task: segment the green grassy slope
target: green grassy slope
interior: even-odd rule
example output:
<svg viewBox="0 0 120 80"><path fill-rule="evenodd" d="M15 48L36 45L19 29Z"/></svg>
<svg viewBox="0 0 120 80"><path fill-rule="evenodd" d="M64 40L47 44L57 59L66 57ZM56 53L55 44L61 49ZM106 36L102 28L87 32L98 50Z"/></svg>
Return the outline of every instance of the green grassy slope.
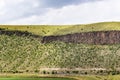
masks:
<svg viewBox="0 0 120 80"><path fill-rule="evenodd" d="M50 25L52 26L48 25L1 25L0 28L4 28L6 30L13 30L26 31L31 32L31 33L43 36L48 35L52 35L54 31L55 33L57 31L65 28L65 26L58 26L52 25L54 26Z"/></svg>
<svg viewBox="0 0 120 80"><path fill-rule="evenodd" d="M46 44L42 44L39 39L37 39L29 37L20 37L13 35L14 36L0 35L0 70L1 72L6 71L14 71L18 70L19 71L24 70L24 71L28 70L33 71L38 70L41 68L78 68L103 68L112 69L119 68L120 66L120 45L105 45L103 46L99 45L75 44L71 43L55 42L50 43Z"/></svg>
<svg viewBox="0 0 120 80"><path fill-rule="evenodd" d="M120 79L120 75L110 75L106 76L82 76L76 77L76 79L81 80L119 80Z"/></svg>
<svg viewBox="0 0 120 80"><path fill-rule="evenodd" d="M59 35L60 34L64 34L62 35L66 34L73 33L85 32L98 31L105 31L116 30L120 30L120 22L102 22L100 23L87 24L83 25L73 25L64 29L62 29L53 33L53 36L55 34Z"/></svg>
<svg viewBox="0 0 120 80"><path fill-rule="evenodd" d="M120 30L120 22L103 22L99 23L90 24L76 25L10 25L12 26L8 25L0 25L0 28L4 28L10 30L15 30L28 31L33 33L36 34L43 36L54 35L61 35L74 33L83 32L95 31L99 31L114 30Z"/></svg>
<svg viewBox="0 0 120 80"><path fill-rule="evenodd" d="M75 79L63 78L0 78L0 80L75 80Z"/></svg>
<svg viewBox="0 0 120 80"><path fill-rule="evenodd" d="M53 42L45 44L43 44L41 43L41 39L35 38L28 36L18 36L14 35L10 36L4 35L0 35L0 72L13 71L33 71L40 70L40 68L88 68L86 69L93 68L113 69L120 68L120 46L119 44L113 45L95 45L79 44L69 43L57 42ZM109 30L120 30L120 26L119 28L120 23L118 22L105 22L103 23L98 23L94 24L82 25L76 26L78 25L62 26L17 26L0 26L0 28L4 28L8 30L18 30L31 32L35 34L38 34L42 36L49 35L59 35L71 33L92 31Z"/></svg>

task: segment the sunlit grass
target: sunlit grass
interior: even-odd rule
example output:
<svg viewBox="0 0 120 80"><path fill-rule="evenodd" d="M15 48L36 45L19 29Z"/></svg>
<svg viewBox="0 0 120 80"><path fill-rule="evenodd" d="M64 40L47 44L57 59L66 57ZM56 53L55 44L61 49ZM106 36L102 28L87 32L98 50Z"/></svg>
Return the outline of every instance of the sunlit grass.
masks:
<svg viewBox="0 0 120 80"><path fill-rule="evenodd" d="M104 22L100 23L89 24L77 25L1 25L0 28L4 28L10 30L18 30L31 32L35 34L43 36L54 35L61 35L74 33L85 32L96 31L100 31L115 30L120 30L120 22Z"/></svg>

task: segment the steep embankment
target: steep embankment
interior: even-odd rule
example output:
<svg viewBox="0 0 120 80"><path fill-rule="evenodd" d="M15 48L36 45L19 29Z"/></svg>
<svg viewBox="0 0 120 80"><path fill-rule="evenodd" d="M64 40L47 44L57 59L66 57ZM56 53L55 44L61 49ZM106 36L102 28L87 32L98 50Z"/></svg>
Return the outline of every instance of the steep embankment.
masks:
<svg viewBox="0 0 120 80"><path fill-rule="evenodd" d="M95 32L84 32L80 33L70 34L58 36L47 36L43 37L43 38L42 42L45 43L51 42L54 41L61 41L69 43L77 43L92 44L119 44L120 42L120 31L97 31Z"/></svg>
<svg viewBox="0 0 120 80"><path fill-rule="evenodd" d="M73 43L55 42L48 43L46 44L42 44L40 41L41 39L29 36L30 35L26 36L11 35L2 34L1 36L0 34L0 71L3 72L43 72L45 70L49 72L49 69L48 70L45 69L47 68L67 68L68 70L72 68L74 71L74 68L79 68L77 71L81 70L80 71L83 69L83 73L80 74L84 74L84 71L85 73L85 74L90 72L91 74L91 68L94 72L95 71L94 68L103 69L116 69L120 68L120 45L103 45L105 46L97 45L78 44ZM87 70L85 71L84 70L85 68ZM67 74L66 70L65 71ZM41 69L42 67L43 69ZM76 73L75 71L74 73Z"/></svg>
<svg viewBox="0 0 120 80"><path fill-rule="evenodd" d="M94 73L104 73L104 69L111 70L115 70L120 68L120 46L119 44L107 45L96 45L84 44L80 42L79 44L76 43L65 43L64 40L64 35L60 37L63 39L55 41L51 39L50 39L49 43L45 44L41 43L42 37L37 36L32 33L30 33L31 31L35 32L36 29L39 31L38 27L34 27L37 28L31 27L22 27L23 30L19 31L13 31L14 29L18 30L17 29L14 25L14 28L9 29L1 30L0 33L0 72L6 72L4 73L13 72L15 73L20 72L26 72L30 73L34 72L38 73L53 73L52 71L48 71L52 68L53 69L58 69L58 72L62 67L62 69L66 68L60 73L77 73L83 74ZM85 31L86 31L86 33L80 33L82 32L76 33L78 36L78 37L74 34L71 34L67 35L67 39L65 34L65 40L66 40L74 42L74 40L80 41L79 40L81 36L82 38L82 35L85 42L90 40L88 39L93 39L94 42L94 36L98 37L103 38L103 40L106 39L110 42L107 38L114 40L112 42L112 43L118 39L120 38L118 37L116 37L113 39L114 36L119 35L119 31L115 32L114 31L110 32L111 31L105 32L103 31L94 33L90 32L87 32L87 28L81 29L83 28L78 28ZM56 32L54 31L58 31L58 35L63 35L59 32L64 32L64 34L71 33L70 31L73 30L75 32L78 32L76 27L75 30L72 27L66 28L60 30L54 27L55 29L52 33L52 26L50 29L46 29L43 27L39 30L43 31L47 35L54 34L54 36ZM97 44L99 41L103 44L102 40L101 40L97 39L98 40ZM45 35L45 34L40 33L42 36ZM70 72L69 69L72 69L72 71ZM92 27L89 29L93 30ZM115 30L120 30L116 28ZM73 37L71 36L75 35L75 37ZM109 36L106 35L109 33ZM100 24L98 25L103 25L101 24ZM113 28L114 27L110 28L113 29ZM105 29L108 30L108 29L109 28ZM48 32L48 33L45 32L49 31ZM79 39L77 40L78 39L74 39L77 38ZM97 28L96 31L98 30ZM23 32L20 31L25 31ZM98 71L95 70L97 69ZM27 29L27 33L26 31Z"/></svg>

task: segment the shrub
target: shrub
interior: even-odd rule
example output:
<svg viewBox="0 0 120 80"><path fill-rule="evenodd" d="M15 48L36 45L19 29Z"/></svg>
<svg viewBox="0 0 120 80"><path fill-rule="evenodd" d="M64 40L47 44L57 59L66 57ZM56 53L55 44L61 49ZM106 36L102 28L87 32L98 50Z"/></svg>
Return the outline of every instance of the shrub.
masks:
<svg viewBox="0 0 120 80"><path fill-rule="evenodd" d="M46 71L44 69L43 74L46 74Z"/></svg>
<svg viewBox="0 0 120 80"><path fill-rule="evenodd" d="M57 74L57 71L52 71L52 74Z"/></svg>
<svg viewBox="0 0 120 80"><path fill-rule="evenodd" d="M66 73L70 74L70 71L66 71Z"/></svg>
<svg viewBox="0 0 120 80"><path fill-rule="evenodd" d="M33 72L38 73L39 73L39 70L36 70Z"/></svg>
<svg viewBox="0 0 120 80"><path fill-rule="evenodd" d="M78 71L72 71L72 73L77 74L80 72Z"/></svg>
<svg viewBox="0 0 120 80"><path fill-rule="evenodd" d="M29 72L29 70L26 70L26 72Z"/></svg>
<svg viewBox="0 0 120 80"><path fill-rule="evenodd" d="M89 73L85 72L85 76L86 75Z"/></svg>

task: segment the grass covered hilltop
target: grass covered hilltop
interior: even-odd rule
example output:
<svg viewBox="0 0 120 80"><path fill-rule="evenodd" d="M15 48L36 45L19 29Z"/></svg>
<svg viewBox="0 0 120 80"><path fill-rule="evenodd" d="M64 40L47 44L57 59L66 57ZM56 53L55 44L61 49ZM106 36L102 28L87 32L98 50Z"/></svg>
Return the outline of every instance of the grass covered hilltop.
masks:
<svg viewBox="0 0 120 80"><path fill-rule="evenodd" d="M0 28L3 28L7 30L15 30L26 31L39 35L43 36L56 35L62 35L74 33L84 32L99 31L103 31L116 30L120 30L120 22L103 22L99 23L89 24L75 25L1 25Z"/></svg>
<svg viewBox="0 0 120 80"><path fill-rule="evenodd" d="M74 43L66 43L59 41L52 42L48 43L45 44L41 43L42 37L46 36L55 35L63 35L77 33L83 32L104 31L108 31L115 30L119 31L120 29L120 22L101 22L103 23L98 23L82 25L0 25L0 53L0 72L1 74L10 73L20 73L24 74L25 73L29 73L50 74L56 74L60 75L64 74L79 75L96 75L111 75L119 74L120 72L120 44L106 45L96 45L84 44L78 43L80 44ZM85 80L111 80L119 80L120 78L118 75L117 78L107 76L109 77L109 79L104 76L104 79L100 79L103 78L100 76L100 77L86 76ZM16 31L21 32L21 35L17 36ZM30 34L39 35L38 37L34 37ZM78 77L81 78L80 80L82 79L82 77ZM24 34L28 33L28 35ZM13 33L12 34L12 35L9 34ZM86 79L89 78L90 77L90 79Z"/></svg>

